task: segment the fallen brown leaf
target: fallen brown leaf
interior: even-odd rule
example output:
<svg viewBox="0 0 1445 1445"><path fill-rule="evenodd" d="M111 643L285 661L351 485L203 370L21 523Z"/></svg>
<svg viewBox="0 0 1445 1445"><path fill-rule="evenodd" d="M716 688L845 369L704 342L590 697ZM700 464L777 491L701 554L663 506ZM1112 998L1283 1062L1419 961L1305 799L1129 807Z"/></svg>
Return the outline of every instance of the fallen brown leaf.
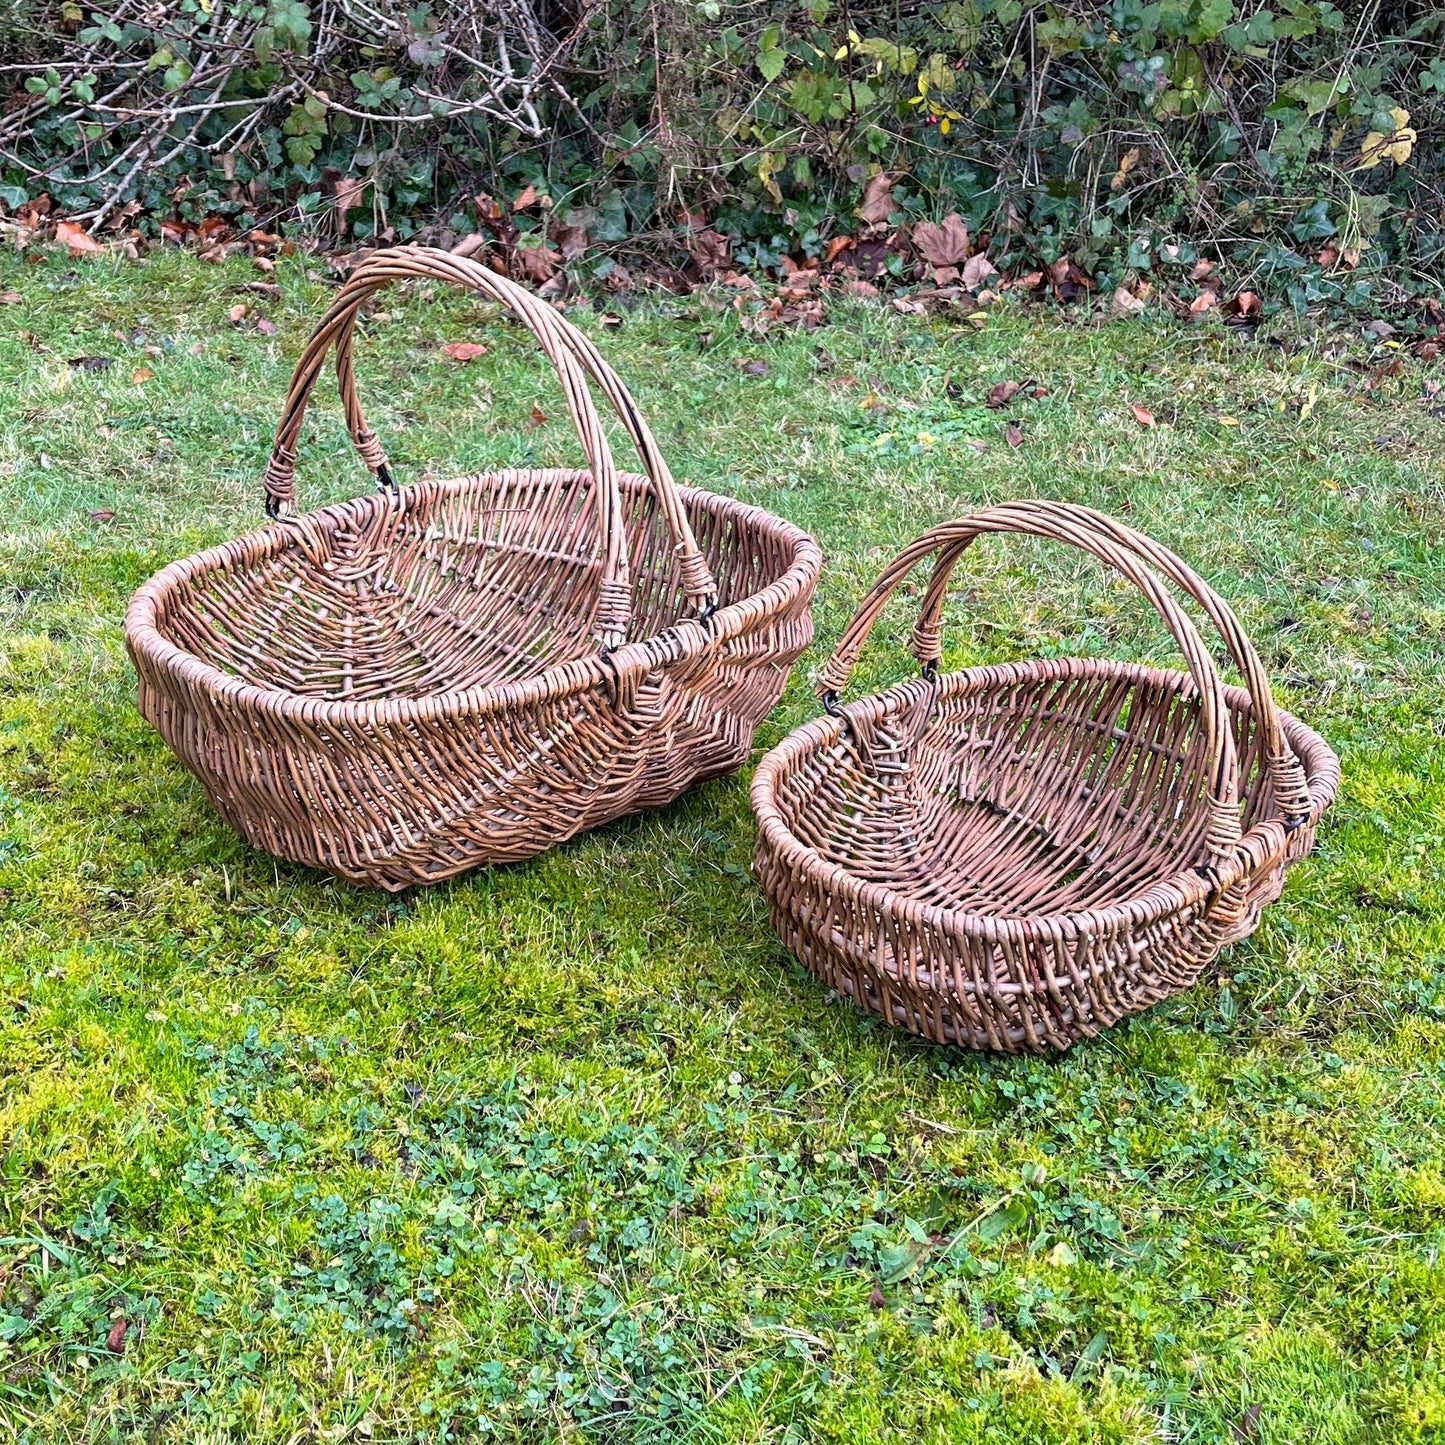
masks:
<svg viewBox="0 0 1445 1445"><path fill-rule="evenodd" d="M918 222L912 227L911 236L914 245L927 261L936 268L947 268L960 266L968 257L970 241L967 229L961 217L956 212L946 217L942 223Z"/></svg>
<svg viewBox="0 0 1445 1445"><path fill-rule="evenodd" d="M535 400L529 416L524 426L529 430L534 430L546 424L547 417Z"/></svg>
<svg viewBox="0 0 1445 1445"><path fill-rule="evenodd" d="M1199 282L1210 276L1216 268L1215 262L1205 259L1201 259L1194 264L1190 271L1189 276L1192 281Z"/></svg>
<svg viewBox="0 0 1445 1445"><path fill-rule="evenodd" d="M1261 310L1261 302L1257 294L1250 291L1242 291L1234 299L1234 307L1238 315L1243 316L1258 315Z"/></svg>
<svg viewBox="0 0 1445 1445"><path fill-rule="evenodd" d="M1010 447L1017 448L1021 446L1024 440L1022 431L1017 423L1010 422L1005 429L1005 438Z"/></svg>
<svg viewBox="0 0 1445 1445"><path fill-rule="evenodd" d="M562 261L567 262L575 260L586 252L590 237L585 227L579 226L558 225L551 230L551 238L557 245Z"/></svg>
<svg viewBox="0 0 1445 1445"><path fill-rule="evenodd" d="M273 335L277 334L278 330L277 324L264 317L259 317L256 322L256 329L261 333L267 335Z"/></svg>
<svg viewBox="0 0 1445 1445"><path fill-rule="evenodd" d="M250 307L244 303L238 303L230 307L229 318L232 324L239 326L250 312Z"/></svg>
<svg viewBox="0 0 1445 1445"><path fill-rule="evenodd" d="M1021 383L1011 380L1006 380L994 384L989 391L987 399L988 408L999 410L1006 406L1021 389Z"/></svg>
<svg viewBox="0 0 1445 1445"><path fill-rule="evenodd" d="M872 226L886 222L893 208L891 177L885 172L881 172L866 180L862 201L856 213L861 219Z"/></svg>
<svg viewBox="0 0 1445 1445"><path fill-rule="evenodd" d="M76 255L101 252L104 248L77 223L62 220L56 227L56 240L63 243Z"/></svg>
<svg viewBox="0 0 1445 1445"><path fill-rule="evenodd" d="M875 1283L870 1291L869 1302L870 1308L876 1311L886 1307L886 1298L880 1286Z"/></svg>
<svg viewBox="0 0 1445 1445"><path fill-rule="evenodd" d="M853 246L854 237L846 235L838 235L830 239L824 253L824 264L831 265L842 252Z"/></svg>
<svg viewBox="0 0 1445 1445"><path fill-rule="evenodd" d="M979 253L968 258L961 269L961 281L965 290L977 293L985 282L999 274L985 253Z"/></svg>
<svg viewBox="0 0 1445 1445"><path fill-rule="evenodd" d="M21 294L12 290L8 290L0 293L0 305L8 305L19 304L22 300Z"/></svg>
<svg viewBox="0 0 1445 1445"><path fill-rule="evenodd" d="M1076 298L1080 290L1092 288L1094 280L1084 273L1066 256L1062 256L1049 267L1049 278L1056 294L1061 301L1068 301Z"/></svg>
<svg viewBox="0 0 1445 1445"><path fill-rule="evenodd" d="M558 252L543 245L518 246L514 254L516 267L522 278L537 284L549 280L562 258Z"/></svg>
<svg viewBox="0 0 1445 1445"><path fill-rule="evenodd" d="M457 363L467 363L487 353L487 347L483 344L468 342L449 342L442 347L443 354Z"/></svg>
<svg viewBox="0 0 1445 1445"><path fill-rule="evenodd" d="M512 200L512 211L518 212L526 209L536 203L538 195L535 185L529 184Z"/></svg>
<svg viewBox="0 0 1445 1445"><path fill-rule="evenodd" d="M1190 304L1189 308L1191 315L1198 317L1216 306L1218 299L1216 292L1205 290L1199 293Z"/></svg>
<svg viewBox="0 0 1445 1445"><path fill-rule="evenodd" d="M343 177L337 180L335 190L336 212L339 232L345 234L347 227L347 216L349 212L360 207L368 181L357 177Z"/></svg>
<svg viewBox="0 0 1445 1445"><path fill-rule="evenodd" d="M133 373L131 379L133 384L139 386L152 379L154 375L153 371L146 367L142 366L136 368Z"/></svg>
<svg viewBox="0 0 1445 1445"><path fill-rule="evenodd" d="M1155 427L1156 421L1152 413L1142 406L1135 404L1131 404L1130 409L1133 416L1140 426L1146 428Z"/></svg>
<svg viewBox="0 0 1445 1445"><path fill-rule="evenodd" d="M128 1329L128 1322L125 1317L121 1316L114 1321L108 1332L106 1342L107 1349L114 1355L123 1352Z"/></svg>
<svg viewBox="0 0 1445 1445"><path fill-rule="evenodd" d="M1126 288L1122 286L1116 289L1111 302L1111 313L1120 317L1137 314L1145 309L1145 302Z"/></svg>
<svg viewBox="0 0 1445 1445"><path fill-rule="evenodd" d="M89 513L91 520L100 523L108 522L114 519L115 513L112 509L95 509Z"/></svg>
<svg viewBox="0 0 1445 1445"><path fill-rule="evenodd" d="M464 258L468 258L484 248L487 244L486 237L477 231L462 237L451 249L451 254Z"/></svg>

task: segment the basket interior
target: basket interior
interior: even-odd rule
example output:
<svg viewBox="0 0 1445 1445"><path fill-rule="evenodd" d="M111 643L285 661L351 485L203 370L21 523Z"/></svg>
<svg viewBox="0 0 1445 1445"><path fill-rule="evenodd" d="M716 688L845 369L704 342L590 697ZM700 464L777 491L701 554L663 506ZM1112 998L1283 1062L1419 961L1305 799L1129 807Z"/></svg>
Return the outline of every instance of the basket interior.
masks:
<svg viewBox="0 0 1445 1445"><path fill-rule="evenodd" d="M1115 905L1203 860L1208 794L1198 696L1188 675L1092 661L1082 677L1028 676L1003 690L972 672L944 676L931 713L924 684L913 682L848 708L851 723L838 739L778 774L775 798L789 831L831 863L920 902L989 916L1014 917ZM1228 689L1239 752L1244 828L1269 805L1247 695Z"/></svg>
<svg viewBox="0 0 1445 1445"><path fill-rule="evenodd" d="M510 471L407 487L398 503L378 495L314 512L294 532L264 534L239 560L198 568L162 598L157 629L176 646L256 686L330 700L416 697L529 678L549 667L596 652L592 626L601 571L591 479L586 471ZM782 576L794 560L792 546L765 531L766 518L707 494L685 493L694 533L719 585L722 605L741 600ZM630 641L650 637L692 613L681 586L670 537L644 478L623 477L623 499L634 602Z"/></svg>

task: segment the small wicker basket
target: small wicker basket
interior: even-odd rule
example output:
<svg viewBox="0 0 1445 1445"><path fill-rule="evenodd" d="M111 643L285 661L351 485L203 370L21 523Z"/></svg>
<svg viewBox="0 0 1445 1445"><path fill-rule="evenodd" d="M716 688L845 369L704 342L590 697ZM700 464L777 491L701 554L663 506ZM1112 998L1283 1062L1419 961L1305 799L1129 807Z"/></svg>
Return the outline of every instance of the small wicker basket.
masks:
<svg viewBox="0 0 1445 1445"><path fill-rule="evenodd" d="M314 331L296 367L265 480L274 525L166 567L134 594L124 624L142 711L201 782L219 813L250 842L284 858L389 890L438 881L478 866L524 858L625 813L665 804L696 780L735 770L813 633L809 610L822 556L807 534L753 506L676 485L630 395L585 336L539 298L475 262L423 247L377 251L354 272ZM505 471L398 487L356 396L351 353L360 308L384 285L409 276L451 282L501 302L531 330L559 374L588 469ZM379 493L303 515L289 515L298 436L310 395L332 347L349 429ZM602 388L642 457L647 476L618 475L585 376Z"/></svg>
<svg viewBox="0 0 1445 1445"><path fill-rule="evenodd" d="M1171 551L1100 513L1061 503L1018 501L932 530L903 551L871 588L820 679L827 715L805 725L764 757L751 788L759 830L754 863L782 941L823 982L891 1022L935 1041L1010 1052L1060 1050L1190 985L1221 947L1253 931L1263 906L1280 895L1285 868L1306 854L1339 781L1338 761L1319 735L1275 707L1259 658L1227 605ZM1098 659L1039 660L938 674L942 610L952 568L979 534L1013 532L1053 539L1089 551L1139 587L1179 644L1189 673ZM917 563L938 556L911 641L924 675L839 708L836 699L889 596ZM1198 603L1222 636L1247 688L1225 687L1194 626L1166 587L1166 579Z"/></svg>

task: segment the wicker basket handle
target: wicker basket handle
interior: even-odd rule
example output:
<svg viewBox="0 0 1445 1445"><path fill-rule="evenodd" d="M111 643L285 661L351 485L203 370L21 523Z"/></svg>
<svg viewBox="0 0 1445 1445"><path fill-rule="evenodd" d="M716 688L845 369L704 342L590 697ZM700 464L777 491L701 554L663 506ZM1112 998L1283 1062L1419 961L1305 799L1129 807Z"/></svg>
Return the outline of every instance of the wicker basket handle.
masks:
<svg viewBox="0 0 1445 1445"><path fill-rule="evenodd" d="M329 348L335 345L337 375L350 433L361 457L382 487L395 486L385 454L363 416L355 383L352 353L356 320L365 301L392 280L423 276L475 290L505 305L531 330L561 377L572 421L596 481L604 568L598 606L598 637L604 646L617 646L626 638L631 601L620 493L608 443L577 360L594 374L636 439L648 468L663 516L673 535L684 590L704 617L717 607L718 592L693 534L676 484L630 396L586 337L534 294L475 262L434 248L404 247L372 253L354 273L316 327L294 375L266 478L268 510L273 516L290 504L300 423Z"/></svg>
<svg viewBox="0 0 1445 1445"><path fill-rule="evenodd" d="M631 590L616 468L582 371L559 334L554 309L521 287L464 259L425 248L398 248L373 254L348 280L312 333L295 368L265 477L268 515L277 516L289 509L293 491L297 441L309 399L332 345L338 347L338 376L351 378L350 344L355 312L375 292L396 279L422 276L476 289L508 306L531 330L559 375L570 415L594 479L602 559L594 628L597 640L605 650L625 643L631 616ZM364 422L348 413L352 434L380 486L395 486L383 452Z"/></svg>
<svg viewBox="0 0 1445 1445"><path fill-rule="evenodd" d="M830 707L851 674L866 639L896 588L918 564L936 553L940 559L926 598L921 626L928 621L927 609L936 591L941 599L947 576L967 548L983 533L1020 533L1055 540L1090 553L1133 583L1156 611L1181 649L1200 696L1204 748L1209 767L1210 819L1204 843L1211 857L1221 860L1233 854L1241 838L1236 750L1220 675L1198 631L1159 577L1136 553L1099 529L1085 510L1060 503L1019 502L993 507L931 530L906 547L881 574L860 605L819 678L818 692ZM914 633L915 647L925 652L937 627ZM937 651L923 663L930 676L937 665Z"/></svg>
<svg viewBox="0 0 1445 1445"><path fill-rule="evenodd" d="M602 390L627 431L641 459L674 544L685 594L704 620L719 606L719 590L697 543L678 486L654 436L629 391L588 336L551 307L546 307L547 323ZM390 475L385 455L364 419L352 366L353 331L360 314L360 301L351 310L337 339L337 380L349 429L362 460L379 479L383 471ZM430 254L455 264L459 259L448 252L417 247L403 249L403 255ZM488 286L499 278L473 260L466 264L482 272ZM536 297L502 277L500 285L519 291L536 302Z"/></svg>
<svg viewBox="0 0 1445 1445"><path fill-rule="evenodd" d="M1265 766L1270 774L1275 802L1289 827L1305 822L1313 806L1303 768L1286 741L1266 671L1252 643L1230 606L1171 549L1104 513L1072 504L1029 502L1030 509L1050 508L1095 528L1099 533L1134 553L1201 606L1219 634L1250 695L1253 711L1262 735ZM941 657L941 619L951 574L964 548L960 546L941 552L912 633L911 650L923 668L936 667Z"/></svg>

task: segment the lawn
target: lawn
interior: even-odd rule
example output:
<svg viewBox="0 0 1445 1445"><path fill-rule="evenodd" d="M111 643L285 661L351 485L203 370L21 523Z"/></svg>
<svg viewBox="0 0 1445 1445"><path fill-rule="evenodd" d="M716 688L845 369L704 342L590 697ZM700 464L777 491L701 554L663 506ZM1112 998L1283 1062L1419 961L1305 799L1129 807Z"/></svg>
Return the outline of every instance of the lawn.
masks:
<svg viewBox="0 0 1445 1445"><path fill-rule="evenodd" d="M915 1042L832 998L779 947L750 874L746 773L520 865L389 899L274 860L242 846L137 712L119 624L130 591L164 562L259 524L264 458L292 360L327 293L318 262L282 261L267 295L244 259L211 266L179 254L85 264L0 260L0 421L0 1408L0 1441L528 1441L1391 1442L1445 1438L1445 566L1445 425L1418 361L1377 341L1138 320L1085 328L1006 308L982 317L915 317L860 301L817 331L749 335L725 299L681 298L579 316L632 386L682 478L765 505L813 531L829 557L814 612L820 634L758 744L815 714L810 680L882 561L920 529L989 500L1043 494L1110 509L1173 546L1237 605L1288 705L1332 741L1345 766L1341 795L1279 905L1190 992L1060 1059L973 1056ZM357 355L364 398L402 478L528 460L575 465L558 393L525 334L468 298L414 291L386 296ZM1163 629L1088 560L1024 542L986 541L971 552L949 611L949 663L1079 651L1171 659ZM304 506L365 487L331 396L308 423L297 486ZM907 598L870 645L861 686L906 674ZM984 400L1005 379L1034 382L998 414ZM488 354L461 365L440 348L480 339Z"/></svg>

